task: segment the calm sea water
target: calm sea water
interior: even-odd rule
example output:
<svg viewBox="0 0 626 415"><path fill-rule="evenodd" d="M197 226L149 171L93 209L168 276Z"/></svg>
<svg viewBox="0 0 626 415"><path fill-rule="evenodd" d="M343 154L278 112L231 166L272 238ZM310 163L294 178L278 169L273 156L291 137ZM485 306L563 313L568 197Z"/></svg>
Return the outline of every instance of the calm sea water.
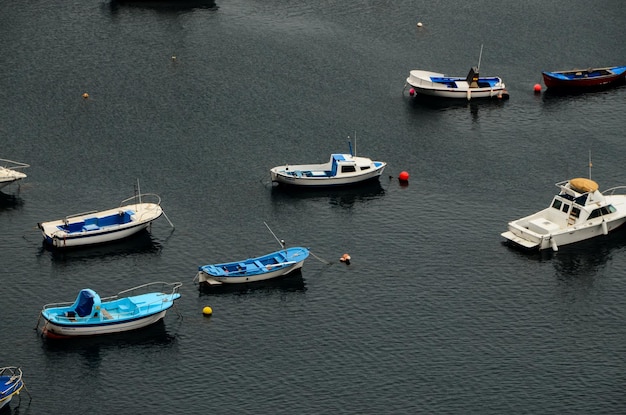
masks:
<svg viewBox="0 0 626 415"><path fill-rule="evenodd" d="M546 255L526 255L503 246L500 234L508 221L546 207L559 180L588 175L589 154L593 159L592 177L604 188L626 184L624 161L626 88L566 97L532 93L541 71L626 64L624 2L606 0L599 9L579 0L559 2L328 1L324 2L247 0L120 2L107 0L52 2L1 2L0 157L32 164L22 185L5 188L0 204L2 290L0 300L0 365L22 366L29 391L6 412L16 414L140 413L394 414L407 413L624 413L626 373L626 233ZM153 280L184 282L181 299L162 324L141 332L76 342L48 343L33 330L43 304L71 300L86 286L108 295ZM43 249L36 223L83 211L107 208L132 195L137 178L143 191L158 193L175 228L160 218L148 233L120 244L62 254ZM326 161L331 152L348 151L347 138L357 137L357 153L389 163L380 184L355 190L290 193L270 186L268 169L276 165ZM263 222L290 245L308 246L314 254L295 278L219 293L201 291L191 282L199 265L263 254L279 247ZM438 105L411 100L402 89L409 70L423 68L462 76L480 60L481 74L502 76L511 95L508 101ZM408 186L400 186L396 178L403 169L411 174ZM349 267L337 260L346 252L353 257ZM215 311L210 319L201 314L207 304Z"/></svg>

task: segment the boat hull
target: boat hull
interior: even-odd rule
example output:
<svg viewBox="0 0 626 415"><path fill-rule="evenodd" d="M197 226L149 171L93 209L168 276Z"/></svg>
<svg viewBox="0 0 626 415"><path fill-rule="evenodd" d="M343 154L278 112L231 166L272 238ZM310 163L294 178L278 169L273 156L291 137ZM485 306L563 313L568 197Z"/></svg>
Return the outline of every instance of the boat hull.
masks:
<svg viewBox="0 0 626 415"><path fill-rule="evenodd" d="M56 323L44 317L45 323L43 330L44 335L51 338L60 338L101 335L117 333L139 329L148 326L157 322L165 317L166 313L170 307L154 314L135 319L132 319L116 322L96 324L91 324L81 325L79 322L74 325Z"/></svg>
<svg viewBox="0 0 626 415"><path fill-rule="evenodd" d="M38 226L42 233L45 243L55 248L67 248L106 243L111 242L129 237L145 229L163 214L161 207L154 203L140 203L90 214L79 215L67 220L58 220L39 223ZM101 221L107 218L124 215L127 211L129 217L125 223L113 223L101 226L87 224L92 220Z"/></svg>
<svg viewBox="0 0 626 415"><path fill-rule="evenodd" d="M365 182L379 178L382 174L387 164L381 161L373 161L369 158L353 156L352 154L332 154L329 162L321 164L288 165L278 166L270 169L270 174L272 182L284 185L300 187L322 187L347 186Z"/></svg>
<svg viewBox="0 0 626 415"><path fill-rule="evenodd" d="M197 277L198 282L202 284L212 285L229 284L236 284L249 283L267 280L285 276L302 268L304 260L288 267L276 271L264 273L263 274L238 276L234 277L215 276L199 270ZM215 284L216 281L219 284Z"/></svg>
<svg viewBox="0 0 626 415"><path fill-rule="evenodd" d="M383 166L363 174L348 175L339 177L302 177L292 176L276 171L271 171L271 180L274 182L285 185L303 187L322 187L343 186L347 186L355 184L362 183L372 180L378 179L382 174L384 170L384 166ZM295 169L297 166L293 166Z"/></svg>

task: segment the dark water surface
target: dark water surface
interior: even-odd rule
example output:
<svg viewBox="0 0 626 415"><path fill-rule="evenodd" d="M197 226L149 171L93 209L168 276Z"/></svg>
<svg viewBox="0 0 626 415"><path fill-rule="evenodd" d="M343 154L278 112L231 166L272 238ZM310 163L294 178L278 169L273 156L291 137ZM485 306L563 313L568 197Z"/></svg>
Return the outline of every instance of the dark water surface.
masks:
<svg viewBox="0 0 626 415"><path fill-rule="evenodd" d="M626 413L626 233L552 253L528 256L503 246L500 235L509 221L546 207L558 181L588 175L588 154L593 154L592 177L604 188L625 184L626 87L569 97L532 93L542 71L626 64L624 1L611 0L591 9L586 1L555 2L331 1L326 2L225 0L194 2L30 1L0 3L0 157L32 164L22 185L6 188L0 203L2 289L0 299L0 364L22 366L32 402L25 393L6 413L23 414L265 413L269 414L532 413ZM137 333L59 344L45 341L33 330L43 304L72 300L82 287L108 294L156 280L184 282L181 298L162 324ZM175 230L160 218L149 233L116 245L59 254L43 249L36 223L83 211L112 207L131 195L137 178L143 191L158 193ZM357 135L357 153L389 163L380 184L354 190L287 193L269 185L269 169L276 165L327 161L331 152L348 151L347 137ZM263 222L290 245L306 246L325 263L312 256L294 278L218 293L201 291L191 282L199 265L259 255L279 247ZM412 100L401 90L410 69L429 69L463 77L478 60L482 43L481 74L502 76L511 100L440 105ZM411 174L409 186L400 186L396 178L403 169ZM349 267L337 261L346 251L353 258ZM215 312L210 319L200 313L209 304Z"/></svg>

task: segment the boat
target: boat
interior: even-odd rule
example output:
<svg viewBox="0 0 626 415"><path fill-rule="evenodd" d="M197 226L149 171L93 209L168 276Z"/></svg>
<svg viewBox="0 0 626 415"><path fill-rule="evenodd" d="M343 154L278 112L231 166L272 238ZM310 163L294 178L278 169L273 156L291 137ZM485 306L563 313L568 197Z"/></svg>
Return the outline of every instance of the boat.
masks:
<svg viewBox="0 0 626 415"><path fill-rule="evenodd" d="M372 161L370 158L353 155L351 143L349 141L350 150L349 154L332 153L328 162L319 164L285 165L273 167L270 171L271 181L279 184L304 187L343 186L347 186L365 182L370 180L377 179L381 176L386 166L386 162L380 161Z"/></svg>
<svg viewBox="0 0 626 415"><path fill-rule="evenodd" d="M172 307L175 301L180 298L179 289L183 283L151 282L122 291L115 295L102 298L92 289L84 289L80 290L74 302L47 304L43 306L37 326L43 317L42 334L49 338L63 338L109 334L129 331L142 328L157 322L164 318L168 309Z"/></svg>
<svg viewBox="0 0 626 415"><path fill-rule="evenodd" d="M23 163L10 160L6 159L0 159L0 189L1 189L13 183L23 179L27 177L27 175L17 170L25 168L30 167L30 165Z"/></svg>
<svg viewBox="0 0 626 415"><path fill-rule="evenodd" d="M626 80L626 66L613 66L611 67L580 69L574 69L566 71L556 71L550 72L546 71L542 72L543 79L544 83L548 89L575 90L591 88L607 87L622 83Z"/></svg>
<svg viewBox="0 0 626 415"><path fill-rule="evenodd" d="M226 284L236 284L256 282L285 276L293 272L302 268L304 261L309 255L309 249L301 247L290 247L258 257L225 263L211 264L201 266L193 280L201 285L208 286L212 286Z"/></svg>
<svg viewBox="0 0 626 415"><path fill-rule="evenodd" d="M19 395L21 391L25 386L23 379L22 380L23 374L21 368L8 366L10 367L0 367L0 409L7 406L15 395Z"/></svg>
<svg viewBox="0 0 626 415"><path fill-rule="evenodd" d="M482 77L479 75L483 49L482 44L479 56L478 65L471 67L466 77L458 76L451 76L441 73L418 69L410 71L409 76L406 80L404 89L410 85L409 93L412 97L418 95L449 99L464 99L468 100L486 98L508 98L509 94L504 83L500 77L494 76Z"/></svg>
<svg viewBox="0 0 626 415"><path fill-rule="evenodd" d="M508 223L508 230L500 235L515 246L531 250L542 250L550 248L554 251L558 251L559 247L596 237L600 237L614 231L626 222L626 193L626 186L618 186L600 192L597 182L586 178L577 178L556 183L560 191L553 198L550 206L536 213Z"/></svg>
<svg viewBox="0 0 626 415"><path fill-rule="evenodd" d="M138 193L134 196L123 200L118 207L100 211L93 211L70 215L62 219L38 223L38 227L43 235L44 243L55 248L68 248L116 241L133 235L146 228L164 213L160 205L161 199L158 195L150 193L144 194ZM143 202L144 197L152 198L153 202Z"/></svg>
<svg viewBox="0 0 626 415"><path fill-rule="evenodd" d="M469 100L483 98L508 98L509 94L504 83L500 77L480 77L478 67L472 67L466 77L461 77L449 76L442 73L433 72L425 70L411 70L409 76L406 80L405 88L410 85L409 93L411 96L418 95L430 96L441 98L464 99Z"/></svg>

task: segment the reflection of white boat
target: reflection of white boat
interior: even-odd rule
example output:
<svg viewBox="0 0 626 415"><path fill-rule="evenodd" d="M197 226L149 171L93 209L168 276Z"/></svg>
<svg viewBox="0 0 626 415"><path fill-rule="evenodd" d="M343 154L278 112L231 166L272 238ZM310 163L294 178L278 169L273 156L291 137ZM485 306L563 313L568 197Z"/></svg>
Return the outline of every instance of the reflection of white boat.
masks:
<svg viewBox="0 0 626 415"><path fill-rule="evenodd" d="M18 162L5 159L0 159L0 189L1 189L15 182L27 177L27 175L17 170L29 167L31 167L27 164Z"/></svg>
<svg viewBox="0 0 626 415"><path fill-rule="evenodd" d="M626 186L620 186L608 189L601 193L596 182L586 178L577 178L555 184L561 190L553 199L550 207L526 217L508 223L508 231L501 234L506 239L516 245L524 248L541 250L551 248L555 251L561 246L608 234L626 222L626 194L616 194L616 192L626 192Z"/></svg>
<svg viewBox="0 0 626 415"><path fill-rule="evenodd" d="M352 154L352 149L350 145L350 154L331 154L330 159L327 163L317 164L293 165L285 165L272 168L270 172L272 182L288 185L306 187L337 186L342 186L351 185L367 181L371 179L377 179L382 173L387 163L380 161L374 161L365 157L358 157Z"/></svg>
<svg viewBox="0 0 626 415"><path fill-rule="evenodd" d="M39 223L38 226L42 233L46 243L57 248L65 248L109 242L128 237L146 228L163 214L160 197L154 194L138 194L121 202L119 207L101 211L94 211L68 216L63 219ZM154 203L148 203L141 200L148 195L156 199Z"/></svg>
<svg viewBox="0 0 626 415"><path fill-rule="evenodd" d="M129 289L121 292L114 296L102 298L94 291L90 289L82 289L73 303L64 303L48 304L44 306L41 315L45 321L42 331L45 336L53 338L98 335L116 333L138 329L152 324L164 318L168 310L180 296L179 290L181 283L154 282Z"/></svg>
<svg viewBox="0 0 626 415"><path fill-rule="evenodd" d="M14 395L19 395L20 391L26 387L22 379L22 370L18 367L2 367L0 370L0 408L2 408L9 404Z"/></svg>

